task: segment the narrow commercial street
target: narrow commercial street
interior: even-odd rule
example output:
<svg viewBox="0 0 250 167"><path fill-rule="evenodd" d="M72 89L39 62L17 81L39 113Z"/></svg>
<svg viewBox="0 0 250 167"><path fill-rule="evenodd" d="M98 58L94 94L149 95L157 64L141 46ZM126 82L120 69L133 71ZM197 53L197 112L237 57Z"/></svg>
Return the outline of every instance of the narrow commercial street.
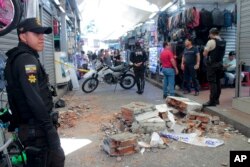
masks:
<svg viewBox="0 0 250 167"><path fill-rule="evenodd" d="M190 145L175 141L171 142L166 149L160 149L156 148L152 149L147 149L143 154L139 153L133 154L128 156L124 156L120 158L108 156L101 148L101 144L104 137L104 132L101 131L101 125L110 122L115 119L114 114L120 112L120 107L135 101L140 101L152 104L161 104L165 103L162 97L162 91L149 83L146 83L145 92L143 95L137 95L135 87L130 90L123 90L119 85L114 93L115 86L100 84L96 91L90 94L86 94L81 91L70 92L64 96L67 106L60 109L61 112L71 110L73 105L79 108L77 111L78 117L73 127L66 127L63 125L59 130L61 139L73 139L71 140L84 139L89 142L85 146L77 145L76 142L69 142L68 148L72 148L78 146L81 148L75 149L70 153L66 153L66 167L166 167L212 167L229 166L229 150L249 150L250 146L245 136L234 133L228 133L228 135L216 134L209 136L219 139L224 140L225 144L217 148L202 147Z"/></svg>

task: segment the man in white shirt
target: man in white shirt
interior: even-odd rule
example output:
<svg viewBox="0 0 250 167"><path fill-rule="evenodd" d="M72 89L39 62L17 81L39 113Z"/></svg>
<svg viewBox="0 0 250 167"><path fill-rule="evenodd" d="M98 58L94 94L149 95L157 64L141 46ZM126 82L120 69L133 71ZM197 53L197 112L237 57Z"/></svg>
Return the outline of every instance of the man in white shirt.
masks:
<svg viewBox="0 0 250 167"><path fill-rule="evenodd" d="M231 87L234 87L236 74L236 65L235 52L233 51L232 50L229 54L227 59L223 62L223 66L225 70L225 86L229 86L228 85ZM244 78L244 74L242 73L241 72L241 76L242 80Z"/></svg>

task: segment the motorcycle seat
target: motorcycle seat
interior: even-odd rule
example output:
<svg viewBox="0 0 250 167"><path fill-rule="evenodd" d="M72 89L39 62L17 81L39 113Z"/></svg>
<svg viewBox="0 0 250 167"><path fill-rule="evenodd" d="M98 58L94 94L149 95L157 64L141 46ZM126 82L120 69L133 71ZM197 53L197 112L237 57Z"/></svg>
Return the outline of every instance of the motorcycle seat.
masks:
<svg viewBox="0 0 250 167"><path fill-rule="evenodd" d="M124 70L124 65L118 65L120 66L113 67L109 67L109 69L110 69L114 72L120 72Z"/></svg>

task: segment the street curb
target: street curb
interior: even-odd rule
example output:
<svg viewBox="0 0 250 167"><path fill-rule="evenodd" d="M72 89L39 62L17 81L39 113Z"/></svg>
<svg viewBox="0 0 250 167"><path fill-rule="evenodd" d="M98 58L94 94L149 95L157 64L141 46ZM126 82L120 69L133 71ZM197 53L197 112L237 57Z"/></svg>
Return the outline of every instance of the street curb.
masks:
<svg viewBox="0 0 250 167"><path fill-rule="evenodd" d="M203 111L210 113L210 114L219 116L221 121L223 121L231 125L236 129L240 131L239 132L248 137L250 137L250 126L247 125L234 119L234 117L231 118L222 113L221 110L215 107L206 107L202 109L204 110ZM146 80L155 86L161 89L163 88L162 84L158 83L152 79L146 78ZM181 94L182 93L177 92L176 91L176 95L180 97L186 97Z"/></svg>
<svg viewBox="0 0 250 167"><path fill-rule="evenodd" d="M207 107L203 109L205 110L204 111L212 114L215 115L219 116L221 121L223 121L229 124L233 125L234 128L238 130L239 130L239 132L248 137L250 137L250 127L240 122L228 117L222 113L220 112L222 111L215 107Z"/></svg>
<svg viewBox="0 0 250 167"><path fill-rule="evenodd" d="M150 82L151 84L161 89L164 87L159 83L153 80L146 77L146 79L145 77L146 81Z"/></svg>

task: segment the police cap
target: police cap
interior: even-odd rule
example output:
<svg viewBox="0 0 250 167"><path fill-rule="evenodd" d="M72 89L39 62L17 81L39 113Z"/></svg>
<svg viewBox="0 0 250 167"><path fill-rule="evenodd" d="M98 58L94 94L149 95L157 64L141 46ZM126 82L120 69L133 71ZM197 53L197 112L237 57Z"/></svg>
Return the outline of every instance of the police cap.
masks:
<svg viewBox="0 0 250 167"><path fill-rule="evenodd" d="M50 27L43 27L40 22L37 18L28 18L24 20L20 22L20 23L17 28L17 32L18 34L27 32L27 31L36 33L45 34L50 34L52 32L52 28Z"/></svg>

